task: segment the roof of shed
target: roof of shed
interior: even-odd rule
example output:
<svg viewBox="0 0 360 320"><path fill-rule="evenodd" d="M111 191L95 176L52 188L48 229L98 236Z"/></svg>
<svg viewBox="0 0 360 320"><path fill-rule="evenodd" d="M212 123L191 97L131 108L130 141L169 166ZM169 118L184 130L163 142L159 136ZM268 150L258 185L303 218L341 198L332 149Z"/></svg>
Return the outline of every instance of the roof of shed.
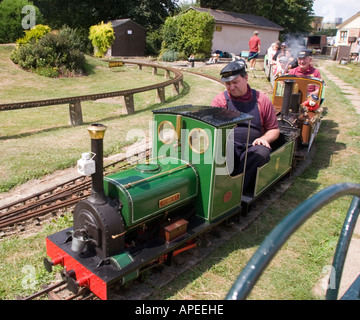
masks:
<svg viewBox="0 0 360 320"><path fill-rule="evenodd" d="M135 22L128 18L126 19L119 19L110 21L112 25L113 28L123 25L129 22L130 22L137 25L142 28L144 29L146 29Z"/></svg>
<svg viewBox="0 0 360 320"><path fill-rule="evenodd" d="M263 17L246 14L243 14L212 9L208 8L191 7L188 9L193 9L199 12L208 12L214 17L216 22L218 23L231 24L235 25L252 27L262 29L260 28L267 29L271 29L280 31L284 29L284 28L277 24Z"/></svg>

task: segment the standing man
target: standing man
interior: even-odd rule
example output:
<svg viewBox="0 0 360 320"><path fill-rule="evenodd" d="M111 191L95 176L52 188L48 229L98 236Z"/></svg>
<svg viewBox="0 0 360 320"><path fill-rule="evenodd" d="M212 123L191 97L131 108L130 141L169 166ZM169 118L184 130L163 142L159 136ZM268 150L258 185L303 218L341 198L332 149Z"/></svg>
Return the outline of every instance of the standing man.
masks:
<svg viewBox="0 0 360 320"><path fill-rule="evenodd" d="M275 110L270 100L265 94L250 88L248 81L248 76L246 70L246 64L245 60L241 59L240 60L232 62L222 69L220 73L221 79L225 84L226 90L218 94L213 100L211 105L215 107L227 108L249 114L254 117L250 123L250 129L248 150L244 183L244 191L247 195L253 193L257 168L267 163L270 159L271 148L270 144L278 138L280 133ZM234 149L234 170L228 174L234 176L243 172L245 160L245 155L248 132L248 124L244 123L240 123L234 130L234 139L233 143Z"/></svg>
<svg viewBox="0 0 360 320"><path fill-rule="evenodd" d="M258 36L259 32L258 31L254 31L254 35L250 38L249 43L249 54L248 61L250 61L250 70L254 70L255 69L256 59L258 56L260 52L260 48L261 44L260 38Z"/></svg>

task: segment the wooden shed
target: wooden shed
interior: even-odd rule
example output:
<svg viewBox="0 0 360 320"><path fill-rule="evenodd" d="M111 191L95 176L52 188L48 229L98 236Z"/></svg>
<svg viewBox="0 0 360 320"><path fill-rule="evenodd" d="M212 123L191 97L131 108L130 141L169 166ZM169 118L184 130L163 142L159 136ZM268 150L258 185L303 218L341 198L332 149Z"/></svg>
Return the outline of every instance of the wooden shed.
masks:
<svg viewBox="0 0 360 320"><path fill-rule="evenodd" d="M115 35L115 39L110 50L108 52L108 56L145 56L146 36L146 29L134 22L130 19L120 19L116 20L110 21L114 30Z"/></svg>

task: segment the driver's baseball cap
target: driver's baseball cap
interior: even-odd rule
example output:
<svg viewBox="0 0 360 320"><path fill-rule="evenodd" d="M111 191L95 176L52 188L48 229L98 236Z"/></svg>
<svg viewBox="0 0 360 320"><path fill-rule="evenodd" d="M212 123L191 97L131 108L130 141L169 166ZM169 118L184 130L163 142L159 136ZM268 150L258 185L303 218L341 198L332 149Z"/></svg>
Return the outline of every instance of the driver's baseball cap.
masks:
<svg viewBox="0 0 360 320"><path fill-rule="evenodd" d="M240 75L244 77L247 74L246 69L246 63L244 59L240 59L230 63L222 69L220 73L221 77L221 81L226 82L232 81Z"/></svg>

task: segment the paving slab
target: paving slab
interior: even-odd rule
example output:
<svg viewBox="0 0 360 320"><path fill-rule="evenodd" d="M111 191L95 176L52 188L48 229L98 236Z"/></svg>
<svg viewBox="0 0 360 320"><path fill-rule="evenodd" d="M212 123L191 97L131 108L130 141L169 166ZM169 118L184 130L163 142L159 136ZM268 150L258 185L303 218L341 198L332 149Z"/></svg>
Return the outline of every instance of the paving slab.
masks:
<svg viewBox="0 0 360 320"><path fill-rule="evenodd" d="M357 113L360 114L360 91L349 84L345 82L338 77L334 75L324 67L319 67L319 70L327 76L329 80L333 81L341 90L346 96L346 98L350 100L354 107Z"/></svg>

